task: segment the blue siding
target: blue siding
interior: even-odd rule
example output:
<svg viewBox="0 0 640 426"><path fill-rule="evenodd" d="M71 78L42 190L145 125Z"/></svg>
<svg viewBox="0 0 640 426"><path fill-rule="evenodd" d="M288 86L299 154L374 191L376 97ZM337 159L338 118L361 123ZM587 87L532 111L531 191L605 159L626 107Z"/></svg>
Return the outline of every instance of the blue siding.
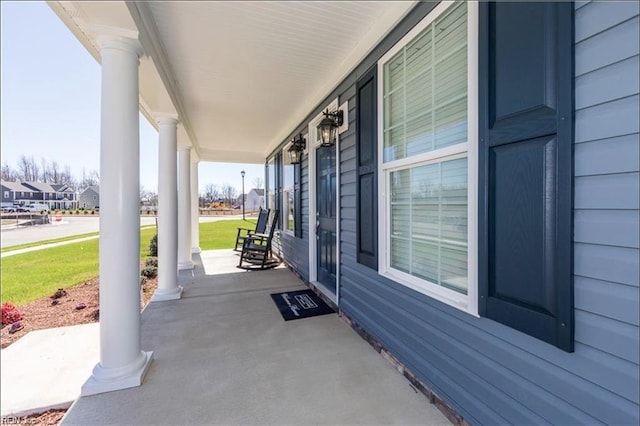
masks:
<svg viewBox="0 0 640 426"><path fill-rule="evenodd" d="M568 353L486 318L476 318L380 276L375 271L356 262L355 82L398 40L429 11L430 4L420 3L327 99L338 96L349 103L349 131L340 136L340 308L440 397L472 424L537 423L570 424L638 424L640 396L639 386L640 225L639 102L638 65L640 37L637 2L606 2L576 2L575 52L576 58L575 80L576 92L574 254L576 332L574 353ZM283 244L286 257L303 276L308 276L308 166L305 162L303 176L304 238L291 243L286 235ZM308 120L319 112L323 103L309 113Z"/></svg>

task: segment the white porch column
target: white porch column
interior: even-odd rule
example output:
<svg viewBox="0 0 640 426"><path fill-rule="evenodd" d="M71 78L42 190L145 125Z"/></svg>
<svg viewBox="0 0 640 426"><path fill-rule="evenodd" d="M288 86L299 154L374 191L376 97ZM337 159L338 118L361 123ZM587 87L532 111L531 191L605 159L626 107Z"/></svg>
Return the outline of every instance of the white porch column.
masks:
<svg viewBox="0 0 640 426"><path fill-rule="evenodd" d="M89 395L133 387L140 385L152 359L152 353L141 351L140 295L139 150L138 70L139 58L142 53L141 45L133 38L114 36L106 36L99 39L102 62L100 167L101 182L100 189L100 239L99 243L100 279L100 360L93 370L93 374L82 387L82 395Z"/></svg>
<svg viewBox="0 0 640 426"><path fill-rule="evenodd" d="M194 265L191 259L191 178L191 172L190 147L181 146L178 150L178 241L178 269L183 270L192 269Z"/></svg>
<svg viewBox="0 0 640 426"><path fill-rule="evenodd" d="M178 271L177 267L178 251L177 164L177 117L167 115L157 116L159 132L158 203L158 287L150 301L155 302L180 299L183 288L178 285Z"/></svg>
<svg viewBox="0 0 640 426"><path fill-rule="evenodd" d="M191 252L194 254L200 253L201 249L199 245L199 181L198 170L199 162L191 162L191 212L192 216L191 225L191 233L192 245Z"/></svg>

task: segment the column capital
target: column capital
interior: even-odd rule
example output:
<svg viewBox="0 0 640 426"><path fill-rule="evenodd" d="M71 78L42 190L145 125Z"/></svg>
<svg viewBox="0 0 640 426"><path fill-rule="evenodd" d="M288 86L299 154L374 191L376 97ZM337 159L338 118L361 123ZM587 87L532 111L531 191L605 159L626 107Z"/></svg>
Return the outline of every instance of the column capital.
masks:
<svg viewBox="0 0 640 426"><path fill-rule="evenodd" d="M192 147L190 146L183 145L179 145L177 149L179 150L177 151L191 151Z"/></svg>
<svg viewBox="0 0 640 426"><path fill-rule="evenodd" d="M97 44L101 51L107 49L117 49L136 54L138 58L142 57L144 55L144 51L138 39L138 32L120 28L98 25L92 25L91 29L96 35Z"/></svg>
<svg viewBox="0 0 640 426"><path fill-rule="evenodd" d="M167 113L154 113L154 117L158 125L177 125L179 122L178 116L177 114Z"/></svg>

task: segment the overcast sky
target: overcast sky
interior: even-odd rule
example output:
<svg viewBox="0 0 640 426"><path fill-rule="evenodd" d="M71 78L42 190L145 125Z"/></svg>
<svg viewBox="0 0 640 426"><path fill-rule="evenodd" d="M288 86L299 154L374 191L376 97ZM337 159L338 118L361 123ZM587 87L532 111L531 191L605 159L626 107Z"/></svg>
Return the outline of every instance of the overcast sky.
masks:
<svg viewBox="0 0 640 426"><path fill-rule="evenodd" d="M1 160L15 168L21 155L34 156L39 163L41 157L69 166L74 176L81 177L82 168L99 170L100 98L100 66L44 2L16 2L0 1L1 26L1 85L0 89L1 105ZM231 184L241 192L241 170L246 170L245 191L249 191L256 176L264 179L264 167L260 165L249 165L200 162L199 182L201 193L206 184ZM156 130L140 115L141 185L148 190L157 191L158 136Z"/></svg>

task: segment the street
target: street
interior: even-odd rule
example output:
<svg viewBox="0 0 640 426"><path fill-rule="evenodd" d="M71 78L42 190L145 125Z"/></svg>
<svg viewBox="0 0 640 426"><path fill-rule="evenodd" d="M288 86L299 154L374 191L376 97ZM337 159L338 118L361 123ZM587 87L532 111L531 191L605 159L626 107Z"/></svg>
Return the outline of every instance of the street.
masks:
<svg viewBox="0 0 640 426"><path fill-rule="evenodd" d="M18 228L16 229L2 229L0 233L0 246L5 247L77 235L99 231L99 217L93 216L86 217L80 216L63 216L60 222L56 222L52 216L52 224ZM232 215L228 216L200 216L200 222L207 222L221 220L226 220L241 219L242 215ZM141 226L157 224L155 216L142 216L140 219Z"/></svg>

